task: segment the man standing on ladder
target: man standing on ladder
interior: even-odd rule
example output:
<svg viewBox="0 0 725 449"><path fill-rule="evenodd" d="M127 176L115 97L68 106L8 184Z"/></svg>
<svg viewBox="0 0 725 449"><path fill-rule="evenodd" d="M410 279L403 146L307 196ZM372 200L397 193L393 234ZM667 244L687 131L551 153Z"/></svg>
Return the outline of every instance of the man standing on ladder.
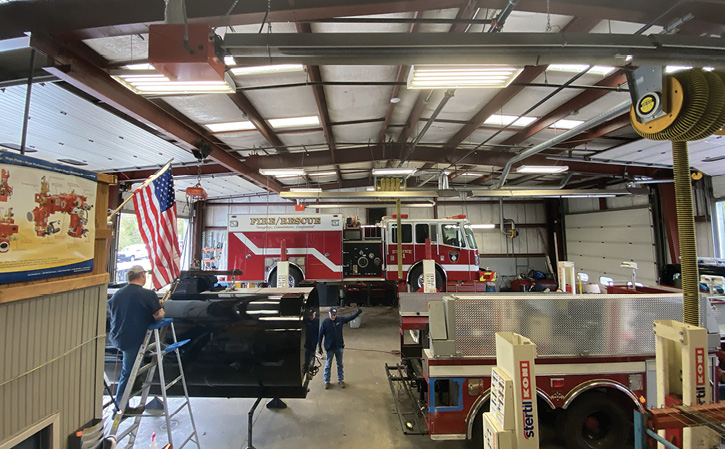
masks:
<svg viewBox="0 0 725 449"><path fill-rule="evenodd" d="M117 387L116 400L120 401L127 385L136 357L143 342L148 328L154 321L163 319L165 315L164 310L155 292L143 287L147 281L145 270L141 265L135 265L128 270L127 274L128 284L116 292L108 302L108 307L111 315L109 340L123 353L122 371ZM143 411L143 403L135 409L127 409L126 413L132 412L139 413ZM124 405L117 403L117 407Z"/></svg>

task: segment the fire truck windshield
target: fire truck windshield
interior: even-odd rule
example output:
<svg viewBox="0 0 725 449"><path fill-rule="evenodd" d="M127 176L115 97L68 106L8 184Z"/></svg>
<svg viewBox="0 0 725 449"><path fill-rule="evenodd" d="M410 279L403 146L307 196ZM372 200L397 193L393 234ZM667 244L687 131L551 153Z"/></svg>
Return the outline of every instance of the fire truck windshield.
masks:
<svg viewBox="0 0 725 449"><path fill-rule="evenodd" d="M469 244L470 248L475 249L477 249L477 245L476 242L472 229L470 225L465 225L464 227Z"/></svg>
<svg viewBox="0 0 725 449"><path fill-rule="evenodd" d="M452 224L444 224L441 226L442 230L442 243L446 245L457 247L464 247L465 245L461 237L461 233L459 225L451 223Z"/></svg>

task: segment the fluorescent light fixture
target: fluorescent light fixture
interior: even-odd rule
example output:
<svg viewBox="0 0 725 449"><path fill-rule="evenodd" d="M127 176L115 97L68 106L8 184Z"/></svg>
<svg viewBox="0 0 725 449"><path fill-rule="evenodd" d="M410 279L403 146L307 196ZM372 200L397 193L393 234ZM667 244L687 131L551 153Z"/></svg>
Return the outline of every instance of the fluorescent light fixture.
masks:
<svg viewBox="0 0 725 449"><path fill-rule="evenodd" d="M285 177L291 177L302 176L305 174L305 170L301 169L260 169L259 173L266 176Z"/></svg>
<svg viewBox="0 0 725 449"><path fill-rule="evenodd" d="M579 125L583 123L583 121L577 120L561 119L550 126L549 128L562 129L568 129L566 130L572 129Z"/></svg>
<svg viewBox="0 0 725 449"><path fill-rule="evenodd" d="M292 192L301 192L318 193L322 192L322 188L290 188L291 193Z"/></svg>
<svg viewBox="0 0 725 449"><path fill-rule="evenodd" d="M502 115L492 114L483 124L494 126L499 126L501 127L509 125L513 127L524 127L529 125L538 119L535 117L524 116L520 117L511 115Z"/></svg>
<svg viewBox="0 0 725 449"><path fill-rule="evenodd" d="M301 64L279 64L277 65L256 66L248 67L236 67L231 69L232 75L238 76L268 74L303 71L304 69Z"/></svg>
<svg viewBox="0 0 725 449"><path fill-rule="evenodd" d="M327 172L308 173L308 176L314 177L317 176L336 176L337 173L334 171L325 171Z"/></svg>
<svg viewBox="0 0 725 449"><path fill-rule="evenodd" d="M408 89L434 89L457 88L500 88L508 86L518 75L523 69L502 65L488 64L477 65L415 65L411 67L407 85Z"/></svg>
<svg viewBox="0 0 725 449"><path fill-rule="evenodd" d="M381 176L402 175L412 175L418 170L414 168L376 168L372 170L372 176Z"/></svg>
<svg viewBox="0 0 725 449"><path fill-rule="evenodd" d="M248 121L239 121L237 122L229 122L209 124L203 125L207 128L212 132L216 133L227 132L239 131L252 130L256 129L252 122Z"/></svg>
<svg viewBox="0 0 725 449"><path fill-rule="evenodd" d="M494 224L473 224L469 226L473 229L493 229L497 226Z"/></svg>
<svg viewBox="0 0 725 449"><path fill-rule="evenodd" d="M135 64L130 64L123 66L124 69L131 70L137 70L135 71L142 70L153 71L155 70L153 66L151 64L147 63L137 63Z"/></svg>
<svg viewBox="0 0 725 449"><path fill-rule="evenodd" d="M391 207L395 206L395 203L357 203L353 202L351 203L328 203L330 204L322 203L305 203L306 208L327 209L351 208L356 207L382 207L386 206ZM433 203L405 203L400 206L406 208L430 208L434 207Z"/></svg>
<svg viewBox="0 0 725 449"><path fill-rule="evenodd" d="M566 171L570 168L567 166L541 166L523 165L517 168L517 173L542 174L552 174L561 173Z"/></svg>
<svg viewBox="0 0 725 449"><path fill-rule="evenodd" d="M197 94L220 93L232 93L236 91L236 87L229 76L225 74L225 80L209 81L172 81L162 74L153 71L138 69L134 73L113 75L114 79L135 93L142 95L178 95Z"/></svg>
<svg viewBox="0 0 725 449"><path fill-rule="evenodd" d="M0 52L11 51L23 49L30 47L30 37L28 33L25 36L7 39L0 40ZM5 3L1 0L0 0L0 4Z"/></svg>
<svg viewBox="0 0 725 449"><path fill-rule="evenodd" d="M711 72L715 70L715 68L710 66L707 66L703 67L703 70L706 71Z"/></svg>
<svg viewBox="0 0 725 449"><path fill-rule="evenodd" d="M476 173L466 172L464 173L459 173L458 176L471 177L479 177L484 175L480 173Z"/></svg>
<svg viewBox="0 0 725 449"><path fill-rule="evenodd" d="M224 58L224 64L229 67L232 67L236 65L236 62L233 56L229 55L226 55Z"/></svg>
<svg viewBox="0 0 725 449"><path fill-rule="evenodd" d="M282 118L275 119L271 119L267 120L272 128L276 129L293 128L305 127L318 126L320 123L318 116L306 116L302 117Z"/></svg>
<svg viewBox="0 0 725 449"><path fill-rule="evenodd" d="M550 64L547 68L548 71L570 72L575 73L579 73L586 70L588 74L592 74L605 76L608 75L616 70L616 68L611 66L601 66L599 65L591 66L584 64Z"/></svg>
<svg viewBox="0 0 725 449"><path fill-rule="evenodd" d="M366 189L366 191L374 191L376 190L374 186L368 186Z"/></svg>
<svg viewBox="0 0 725 449"><path fill-rule="evenodd" d="M692 69L692 66L666 66L665 71L666 75L667 74L675 73L680 71Z"/></svg>

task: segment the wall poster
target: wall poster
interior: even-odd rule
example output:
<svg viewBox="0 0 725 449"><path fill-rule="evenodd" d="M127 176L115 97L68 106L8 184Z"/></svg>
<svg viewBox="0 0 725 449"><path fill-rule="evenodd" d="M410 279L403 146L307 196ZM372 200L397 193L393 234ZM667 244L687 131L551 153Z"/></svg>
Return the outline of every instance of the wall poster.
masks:
<svg viewBox="0 0 725 449"><path fill-rule="evenodd" d="M95 233L95 210L97 175L91 172L0 150L0 284L27 281L92 271L93 265Z"/></svg>

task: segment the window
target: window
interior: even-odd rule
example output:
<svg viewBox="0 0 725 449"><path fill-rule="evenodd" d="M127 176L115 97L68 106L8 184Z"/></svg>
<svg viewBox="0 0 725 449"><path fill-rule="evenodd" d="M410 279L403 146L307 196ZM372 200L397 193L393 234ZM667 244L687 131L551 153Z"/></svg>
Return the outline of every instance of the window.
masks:
<svg viewBox="0 0 725 449"><path fill-rule="evenodd" d="M465 225L464 227L469 247L476 250L477 246L476 241L474 236L473 231L470 225Z"/></svg>
<svg viewBox="0 0 725 449"><path fill-rule="evenodd" d="M151 265L146 247L142 239L139 231L137 219L134 213L120 213L119 218L118 229L117 233L118 237L118 248L116 260L116 282L127 282L126 273L133 265L141 265L147 270L151 270ZM181 218L177 218L177 228L179 247L181 254L181 270L188 270L190 254L190 244L188 244L190 232L189 219ZM151 287L151 276L147 276L147 283L146 287Z"/></svg>
<svg viewBox="0 0 725 449"><path fill-rule="evenodd" d="M715 256L719 258L725 258L725 201L718 201L715 205L715 225L713 229L715 245Z"/></svg>
<svg viewBox="0 0 725 449"><path fill-rule="evenodd" d="M458 224L442 224L442 243L446 245L458 247L463 247L464 245L461 237L460 228Z"/></svg>
<svg viewBox="0 0 725 449"><path fill-rule="evenodd" d="M437 243L437 225L433 224L422 223L418 223L416 226L416 243L423 243L424 245L426 239L430 237L431 243Z"/></svg>
<svg viewBox="0 0 725 449"><path fill-rule="evenodd" d="M454 408L463 407L460 402L461 384L455 379L436 379L434 382L434 401L436 408Z"/></svg>
<svg viewBox="0 0 725 449"><path fill-rule="evenodd" d="M412 243L412 224L402 224L402 243ZM393 243L397 243L397 224L391 224L391 235L392 233L391 242Z"/></svg>

